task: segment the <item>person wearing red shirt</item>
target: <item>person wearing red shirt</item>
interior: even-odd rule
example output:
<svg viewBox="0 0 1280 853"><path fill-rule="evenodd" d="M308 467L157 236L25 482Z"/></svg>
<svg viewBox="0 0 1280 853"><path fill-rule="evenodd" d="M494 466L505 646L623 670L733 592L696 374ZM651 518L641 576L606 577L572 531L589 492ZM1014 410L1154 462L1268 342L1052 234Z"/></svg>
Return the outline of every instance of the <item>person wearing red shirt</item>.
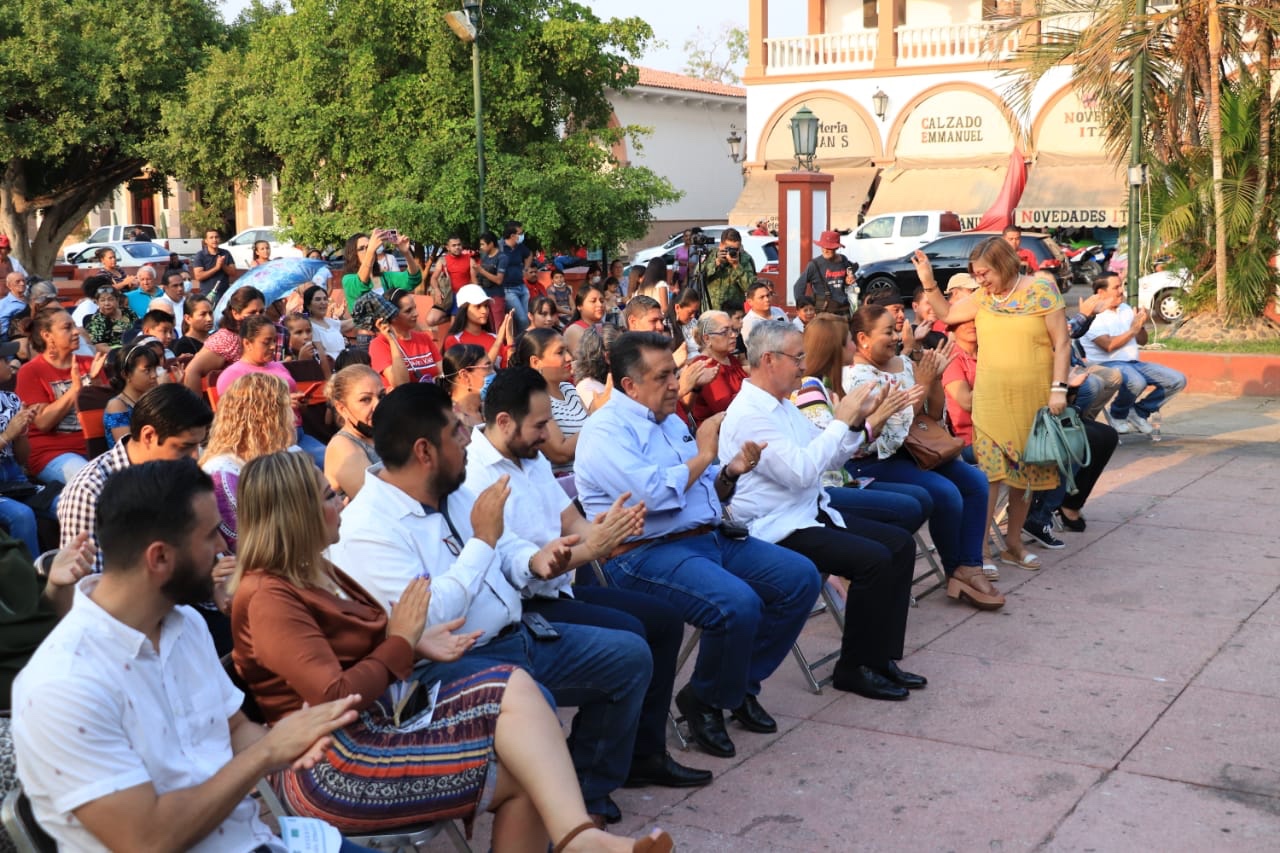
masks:
<svg viewBox="0 0 1280 853"><path fill-rule="evenodd" d="M1035 256L1030 250L1022 248L1020 244L1021 230L1018 226L1012 224L1005 227L1002 234L1003 239L1010 244L1016 252L1021 263L1026 266L1025 273L1029 274L1038 271L1038 263Z"/></svg>
<svg viewBox="0 0 1280 853"><path fill-rule="evenodd" d="M699 423L717 413L725 411L738 393L747 375L739 359L733 353L737 339L729 316L723 311L706 311L699 317L696 334L702 354L692 360L685 366L686 370L710 367L716 374L708 383L694 389L689 400L690 408L694 419Z"/></svg>
<svg viewBox="0 0 1280 853"><path fill-rule="evenodd" d="M434 382L440 371L440 355L433 338L429 333L417 329L417 308L412 292L405 290L392 290L386 297L399 311L382 333L373 338L369 346L371 367L382 377L384 385L389 389L412 382Z"/></svg>
<svg viewBox="0 0 1280 853"><path fill-rule="evenodd" d="M506 365L509 351L513 341L513 316L509 312L501 323L497 335L488 331L492 300L479 285L469 285L456 292L458 310L444 345L445 351L457 344L475 344L485 350L495 370Z"/></svg>

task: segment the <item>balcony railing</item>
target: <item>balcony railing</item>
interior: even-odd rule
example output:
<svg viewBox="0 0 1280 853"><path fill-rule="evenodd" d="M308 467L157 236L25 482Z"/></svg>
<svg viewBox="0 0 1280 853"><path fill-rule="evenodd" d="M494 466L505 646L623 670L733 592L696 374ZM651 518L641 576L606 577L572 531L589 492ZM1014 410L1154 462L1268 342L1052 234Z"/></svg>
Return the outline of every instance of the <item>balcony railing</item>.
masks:
<svg viewBox="0 0 1280 853"><path fill-rule="evenodd" d="M918 66L1008 58L1018 47L1019 31L997 34L998 24L958 24L946 26L914 27L905 26L897 28L898 44L898 64L902 66Z"/></svg>
<svg viewBox="0 0 1280 853"><path fill-rule="evenodd" d="M942 65L1008 59L1018 47L1021 37L1020 30L998 35L997 31L1003 24L985 22L942 26L904 26L896 29L898 49L896 66L916 66ZM764 39L767 76L814 72L865 70L875 67L878 42L877 30Z"/></svg>
<svg viewBox="0 0 1280 853"><path fill-rule="evenodd" d="M817 70L834 71L869 69L874 66L877 44L877 33L873 31L850 33L839 33L765 39L766 61L767 74L778 75Z"/></svg>

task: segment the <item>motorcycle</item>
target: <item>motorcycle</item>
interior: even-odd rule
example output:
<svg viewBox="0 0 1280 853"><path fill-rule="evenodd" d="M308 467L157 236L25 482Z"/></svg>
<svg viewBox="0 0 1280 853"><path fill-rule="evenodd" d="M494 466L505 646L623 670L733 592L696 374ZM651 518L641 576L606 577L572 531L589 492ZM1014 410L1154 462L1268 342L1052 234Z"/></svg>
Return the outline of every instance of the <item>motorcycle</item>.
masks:
<svg viewBox="0 0 1280 853"><path fill-rule="evenodd" d="M1100 243L1073 249L1063 249L1070 264L1073 282L1087 286L1091 286L1094 280L1106 270L1111 256L1114 250L1104 248Z"/></svg>

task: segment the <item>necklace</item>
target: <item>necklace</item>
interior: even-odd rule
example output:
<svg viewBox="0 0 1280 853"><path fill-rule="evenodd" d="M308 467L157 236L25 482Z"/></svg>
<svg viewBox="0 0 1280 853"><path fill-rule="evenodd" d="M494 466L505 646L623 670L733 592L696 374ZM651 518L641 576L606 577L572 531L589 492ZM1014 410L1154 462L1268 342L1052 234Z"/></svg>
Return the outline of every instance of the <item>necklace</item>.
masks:
<svg viewBox="0 0 1280 853"><path fill-rule="evenodd" d="M990 293L990 297L993 302L997 304L1003 304L1017 291L1019 282L1015 281L1015 284L1005 293L999 296Z"/></svg>
<svg viewBox="0 0 1280 853"><path fill-rule="evenodd" d="M122 400L128 404L131 409L137 404L137 400L132 398L128 396L123 392L118 395Z"/></svg>

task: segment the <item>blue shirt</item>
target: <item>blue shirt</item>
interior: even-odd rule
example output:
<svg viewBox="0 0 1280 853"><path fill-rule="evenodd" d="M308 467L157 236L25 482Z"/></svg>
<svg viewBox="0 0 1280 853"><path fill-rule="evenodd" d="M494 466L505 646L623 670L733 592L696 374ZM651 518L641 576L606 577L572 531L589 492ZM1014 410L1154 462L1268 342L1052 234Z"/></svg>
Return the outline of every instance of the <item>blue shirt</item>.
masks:
<svg viewBox="0 0 1280 853"><path fill-rule="evenodd" d="M503 285L505 288L518 289L524 287L524 263L531 253L529 249L522 244L518 244L513 247L508 247L504 244L499 254L505 257L499 261L499 269L504 277Z"/></svg>
<svg viewBox="0 0 1280 853"><path fill-rule="evenodd" d="M158 289L154 294L147 294L139 289L129 291L125 294L130 308L139 319L149 311L150 304L153 299L162 295L162 292Z"/></svg>
<svg viewBox="0 0 1280 853"><path fill-rule="evenodd" d="M578 494L588 520L609 509L618 496L631 491L631 502L643 501L648 509L642 538L655 538L719 522L723 510L713 484L720 468L714 463L686 490L690 472L687 463L697 455L697 442L679 417L672 414L659 423L649 409L621 393L614 393L608 403L587 419L579 435L573 467Z"/></svg>
<svg viewBox="0 0 1280 853"><path fill-rule="evenodd" d="M0 336L7 337L9 329L10 322L14 316L28 307L26 303L12 294L6 294L0 301Z"/></svg>

